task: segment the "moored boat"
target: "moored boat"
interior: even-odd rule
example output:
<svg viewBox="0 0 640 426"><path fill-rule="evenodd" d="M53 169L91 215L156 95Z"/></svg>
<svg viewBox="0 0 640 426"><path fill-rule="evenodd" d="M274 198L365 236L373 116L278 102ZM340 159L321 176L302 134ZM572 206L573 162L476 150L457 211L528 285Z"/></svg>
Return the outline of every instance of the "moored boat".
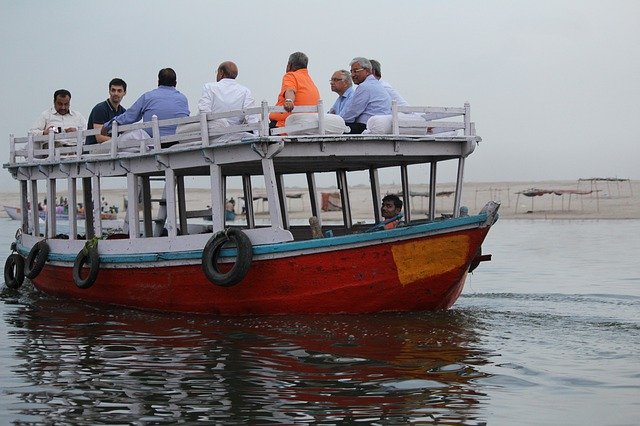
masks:
<svg viewBox="0 0 640 426"><path fill-rule="evenodd" d="M246 110L114 127L113 133L151 127L154 136L148 141L124 141L117 137L104 144L84 146L84 137L96 131L78 131L76 147L55 147L55 135L11 138L11 157L6 167L20 184L23 223L16 235L15 250L5 264L5 282L18 288L25 274L40 291L57 296L144 309L224 315L406 311L445 309L451 307L461 292L468 273L489 256L481 254L481 245L498 216L499 205L490 201L477 215L460 215L465 161L480 140L470 120L470 108L394 107L390 134L327 134L322 106L295 108L315 120L270 131L267 126L269 113L283 108L263 106ZM353 223L348 180L349 172L369 172L373 218L379 223L381 198L378 168L396 167L400 170L404 209L404 226L371 232L371 224ZM44 235L36 215L24 207L37 204L39 183L45 185L48 199L56 199L59 182L65 184L70 205L76 205L77 192L90 213L83 219L70 211L68 236L56 233L56 214L47 213ZM121 179L127 186L128 207L123 233L105 232L100 214L101 186L111 179ZM305 175L313 220L309 226L292 223L288 210L285 176ZM240 179L245 200L254 200L253 189L260 181L268 208L268 219L258 222L251 201L232 219L226 216L227 179ZM458 162L452 211L437 217L435 209L437 164L443 161ZM335 172L339 194L341 222L324 221L315 181L316 173ZM429 164L429 206L425 217L412 217L408 166ZM210 208L202 209L189 205L189 178L204 178L209 184ZM414 119L411 134L403 133L401 113L419 114L424 120L424 131L416 135ZM220 127L220 119L258 113L263 119L257 123ZM152 197L151 180L161 180L165 191L159 200ZM159 137L159 125L179 125L176 135ZM195 226L194 221L210 216L211 224ZM85 236L76 234L79 221L84 221Z"/></svg>

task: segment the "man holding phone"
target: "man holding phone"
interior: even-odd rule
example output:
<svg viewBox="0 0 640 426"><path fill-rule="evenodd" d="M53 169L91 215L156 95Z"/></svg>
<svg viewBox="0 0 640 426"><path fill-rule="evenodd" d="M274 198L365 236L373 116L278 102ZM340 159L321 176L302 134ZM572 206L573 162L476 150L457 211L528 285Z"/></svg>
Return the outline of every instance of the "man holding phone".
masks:
<svg viewBox="0 0 640 426"><path fill-rule="evenodd" d="M79 112L71 110L70 105L71 93L65 89L59 89L54 92L54 103L53 107L43 112L32 126L30 132L34 134L41 134L46 135L52 132L74 132L78 130L83 130L87 121Z"/></svg>

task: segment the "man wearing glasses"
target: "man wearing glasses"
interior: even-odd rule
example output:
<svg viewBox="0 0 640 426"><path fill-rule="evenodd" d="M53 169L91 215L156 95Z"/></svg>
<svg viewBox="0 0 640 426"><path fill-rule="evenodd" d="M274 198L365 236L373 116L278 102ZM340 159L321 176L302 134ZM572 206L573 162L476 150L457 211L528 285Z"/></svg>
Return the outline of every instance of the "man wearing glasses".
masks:
<svg viewBox="0 0 640 426"><path fill-rule="evenodd" d="M343 110L344 110L354 91L350 72L343 69L334 72L330 81L330 87L332 91L338 94L338 97L331 108L328 112L330 114L335 114L340 115Z"/></svg>
<svg viewBox="0 0 640 426"><path fill-rule="evenodd" d="M366 124L370 117L377 115L387 115L391 114L391 99L387 92L377 79L373 76L371 63L368 59L361 57L356 57L350 63L350 72L354 83L358 85L346 107L340 115L351 130L350 134L361 134L366 128Z"/></svg>

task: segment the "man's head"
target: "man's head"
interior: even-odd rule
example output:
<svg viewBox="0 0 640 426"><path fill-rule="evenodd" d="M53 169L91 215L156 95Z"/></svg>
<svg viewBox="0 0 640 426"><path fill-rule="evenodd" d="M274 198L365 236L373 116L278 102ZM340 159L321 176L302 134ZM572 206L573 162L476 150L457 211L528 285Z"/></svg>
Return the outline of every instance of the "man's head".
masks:
<svg viewBox="0 0 640 426"><path fill-rule="evenodd" d="M302 52L293 52L289 57L286 70L287 72L291 71L295 71L299 69L306 69L308 65L308 59L307 55Z"/></svg>
<svg viewBox="0 0 640 426"><path fill-rule="evenodd" d="M69 113L70 105L71 94L68 90L64 89L59 89L54 92L54 107L57 112L61 115L65 115Z"/></svg>
<svg viewBox="0 0 640 426"><path fill-rule="evenodd" d="M175 87L177 83L177 79L175 71L171 68L164 68L159 71L158 78L158 86L166 86Z"/></svg>
<svg viewBox="0 0 640 426"><path fill-rule="evenodd" d="M372 72L372 67L371 63L368 59L361 57L355 57L350 63L350 71L352 79L355 84L361 84Z"/></svg>
<svg viewBox="0 0 640 426"><path fill-rule="evenodd" d="M370 59L370 62L372 66L372 73L376 79L380 80L381 78L381 66L380 62L374 59Z"/></svg>
<svg viewBox="0 0 640 426"><path fill-rule="evenodd" d="M339 95L343 95L348 88L352 86L352 81L350 73L343 69L334 72L331 78L330 83L331 90Z"/></svg>
<svg viewBox="0 0 640 426"><path fill-rule="evenodd" d="M119 105L126 93L127 86L125 81L119 78L115 78L110 81L109 86L109 99L113 105Z"/></svg>
<svg viewBox="0 0 640 426"><path fill-rule="evenodd" d="M220 64L217 70L216 81L220 81L222 79L226 78L231 79L235 79L238 74L238 69L235 63L230 61L225 61Z"/></svg>
<svg viewBox="0 0 640 426"><path fill-rule="evenodd" d="M403 204L399 197L394 194L387 194L382 200L381 214L384 219L388 219L392 218L401 212Z"/></svg>

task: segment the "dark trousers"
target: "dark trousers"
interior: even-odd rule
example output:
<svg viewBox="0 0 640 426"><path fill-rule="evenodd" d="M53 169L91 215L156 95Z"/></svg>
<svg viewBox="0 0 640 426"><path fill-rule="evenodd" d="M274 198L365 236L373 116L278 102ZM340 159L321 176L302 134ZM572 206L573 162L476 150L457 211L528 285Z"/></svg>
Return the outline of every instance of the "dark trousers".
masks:
<svg viewBox="0 0 640 426"><path fill-rule="evenodd" d="M351 130L350 129L350 134L360 134L366 129L366 125L362 123L346 123L346 124Z"/></svg>

